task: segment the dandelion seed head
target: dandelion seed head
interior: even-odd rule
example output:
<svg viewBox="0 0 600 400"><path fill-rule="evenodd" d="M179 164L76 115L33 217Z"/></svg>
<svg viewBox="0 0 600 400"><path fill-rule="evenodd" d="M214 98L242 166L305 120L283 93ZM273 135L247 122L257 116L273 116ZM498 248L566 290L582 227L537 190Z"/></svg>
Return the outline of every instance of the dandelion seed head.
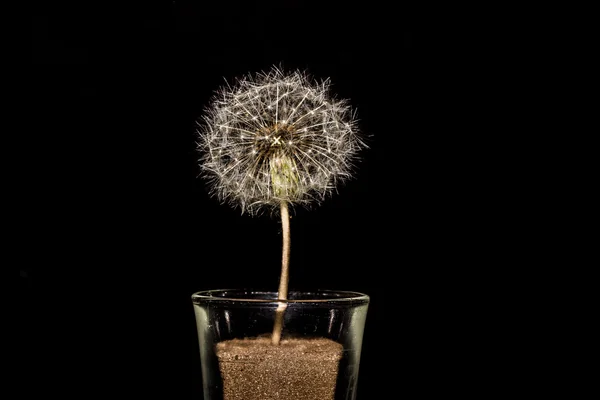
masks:
<svg viewBox="0 0 600 400"><path fill-rule="evenodd" d="M330 195L337 185L350 178L361 149L367 147L359 134L355 114L346 100L338 100L330 92L330 80L315 82L305 73L298 71L286 73L276 67L269 71L247 76L219 89L205 111L203 123L199 122L198 141L199 160L203 175L208 181L211 192L223 202L239 208L244 212L255 215L269 209L277 209L282 201L306 207L318 204Z"/></svg>

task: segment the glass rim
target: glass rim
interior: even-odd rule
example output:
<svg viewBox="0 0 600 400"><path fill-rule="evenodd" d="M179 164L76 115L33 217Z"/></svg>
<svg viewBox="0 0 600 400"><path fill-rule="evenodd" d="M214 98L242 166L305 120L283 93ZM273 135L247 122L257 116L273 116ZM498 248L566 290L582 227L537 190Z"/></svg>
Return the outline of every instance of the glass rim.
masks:
<svg viewBox="0 0 600 400"><path fill-rule="evenodd" d="M299 294L311 296L312 297L297 299L277 299L277 292L273 291L254 289L211 289L194 292L191 297L193 301L216 302L227 302L242 303L247 302L251 303L274 304L287 303L291 304L306 303L336 303L369 302L370 298L367 294L355 291L337 290L322 289L312 290L290 290L289 295L294 295ZM214 294L222 293L233 292L240 293L240 296L214 296ZM273 296L270 298L261 298L251 297L254 295Z"/></svg>

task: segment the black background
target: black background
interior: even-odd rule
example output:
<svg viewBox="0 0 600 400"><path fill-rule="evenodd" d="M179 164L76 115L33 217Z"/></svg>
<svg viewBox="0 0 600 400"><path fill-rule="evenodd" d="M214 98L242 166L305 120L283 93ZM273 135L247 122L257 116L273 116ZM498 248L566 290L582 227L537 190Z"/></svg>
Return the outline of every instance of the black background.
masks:
<svg viewBox="0 0 600 400"><path fill-rule="evenodd" d="M345 2L247 1L200 2L144 2L139 8L88 3L53 3L32 8L32 82L30 167L36 172L32 181L30 248L21 268L22 337L26 353L24 393L53 392L66 397L89 398L102 395L201 399L201 377L191 293L204 289L248 287L278 288L281 236L279 220L267 216L251 218L210 198L198 172L194 124L216 88L244 74L269 69L273 64L305 70L318 78L331 77L336 95L349 99L357 110L361 131L372 136L353 180L319 208L293 211L290 289L319 288L361 291L372 297L365 333L358 396L367 400L392 389L415 398L435 393L463 393L475 390L471 383L481 364L479 351L473 349L490 328L479 323L487 311L472 304L473 295L490 283L490 272L478 266L500 261L499 253L480 254L492 241L482 227L497 217L484 205L492 192L478 190L486 174L471 169L473 160L483 156L471 153L474 137L463 134L467 127L456 90L461 84L450 40L441 31L433 42L423 20L408 6Z"/></svg>

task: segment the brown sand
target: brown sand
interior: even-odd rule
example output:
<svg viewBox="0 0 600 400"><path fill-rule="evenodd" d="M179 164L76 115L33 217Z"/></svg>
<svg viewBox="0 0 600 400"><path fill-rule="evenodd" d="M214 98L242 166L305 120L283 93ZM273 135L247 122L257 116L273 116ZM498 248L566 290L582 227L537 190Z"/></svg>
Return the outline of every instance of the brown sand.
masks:
<svg viewBox="0 0 600 400"><path fill-rule="evenodd" d="M217 343L216 352L223 381L224 400L268 400L275 399L298 400L333 400L339 364L342 353L342 345L331 340L323 338L303 339L284 339L277 345L272 345L270 336L260 338L236 339Z"/></svg>

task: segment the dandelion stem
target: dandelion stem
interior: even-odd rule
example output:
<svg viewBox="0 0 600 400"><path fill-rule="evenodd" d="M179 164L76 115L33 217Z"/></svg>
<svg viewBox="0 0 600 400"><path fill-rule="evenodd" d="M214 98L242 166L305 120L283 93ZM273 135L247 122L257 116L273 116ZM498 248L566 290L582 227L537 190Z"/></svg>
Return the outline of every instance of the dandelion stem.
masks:
<svg viewBox="0 0 600 400"><path fill-rule="evenodd" d="M288 203L285 201L281 201L280 205L283 237L282 256L282 266L278 294L278 300L287 300L288 294L289 271L290 249L290 227ZM284 313L287 307L287 303L281 302L276 310L275 321L272 336L272 344L279 345L283 326L283 321Z"/></svg>

